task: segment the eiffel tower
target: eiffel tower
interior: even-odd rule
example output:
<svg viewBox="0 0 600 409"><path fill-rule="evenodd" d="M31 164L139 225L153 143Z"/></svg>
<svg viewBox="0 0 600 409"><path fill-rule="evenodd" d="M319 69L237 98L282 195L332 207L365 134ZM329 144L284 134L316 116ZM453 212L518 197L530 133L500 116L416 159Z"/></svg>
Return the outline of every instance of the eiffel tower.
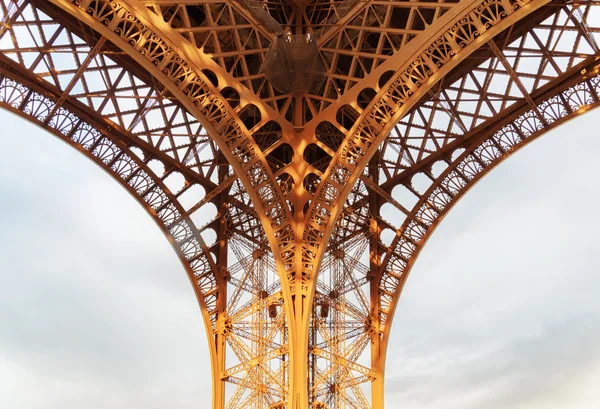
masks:
<svg viewBox="0 0 600 409"><path fill-rule="evenodd" d="M553 128L600 105L600 0L0 0L0 105L63 140L111 174L141 204L160 227L183 264L199 304L208 339L214 409L354 409L383 408L386 354L394 352L389 340L394 311L411 268L430 235L453 205L481 178L511 154Z"/></svg>

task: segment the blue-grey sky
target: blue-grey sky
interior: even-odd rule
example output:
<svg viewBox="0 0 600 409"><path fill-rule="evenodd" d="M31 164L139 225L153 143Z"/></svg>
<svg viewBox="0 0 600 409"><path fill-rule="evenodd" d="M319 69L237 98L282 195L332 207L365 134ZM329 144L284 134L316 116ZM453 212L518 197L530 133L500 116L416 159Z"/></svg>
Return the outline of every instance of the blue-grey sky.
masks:
<svg viewBox="0 0 600 409"><path fill-rule="evenodd" d="M600 400L600 265L597 257L600 240L600 215L594 213L600 200L599 110L573 121L526 147L485 178L451 211L426 246L409 279L396 314L387 368L386 409L441 408L593 409ZM153 221L124 189L78 152L33 125L0 111L0 364L0 407L15 409L181 409L210 407L209 363L202 320L192 290L177 257Z"/></svg>

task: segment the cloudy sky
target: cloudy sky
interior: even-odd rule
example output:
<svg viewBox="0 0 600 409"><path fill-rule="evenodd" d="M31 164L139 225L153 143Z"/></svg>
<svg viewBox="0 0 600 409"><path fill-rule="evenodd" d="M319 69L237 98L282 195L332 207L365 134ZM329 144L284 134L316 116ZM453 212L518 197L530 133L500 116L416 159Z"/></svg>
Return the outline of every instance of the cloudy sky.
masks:
<svg viewBox="0 0 600 409"><path fill-rule="evenodd" d="M600 240L600 215L594 213L600 201L599 121L599 110L566 125L515 155L483 180L450 213L425 248L410 277L396 315L388 364L386 409L441 408L592 409L600 399L600 261L596 257ZM206 408L210 407L210 381L203 323L184 271L165 238L148 215L117 183L79 153L39 129L0 110L0 315L0 407L15 409L169 409Z"/></svg>

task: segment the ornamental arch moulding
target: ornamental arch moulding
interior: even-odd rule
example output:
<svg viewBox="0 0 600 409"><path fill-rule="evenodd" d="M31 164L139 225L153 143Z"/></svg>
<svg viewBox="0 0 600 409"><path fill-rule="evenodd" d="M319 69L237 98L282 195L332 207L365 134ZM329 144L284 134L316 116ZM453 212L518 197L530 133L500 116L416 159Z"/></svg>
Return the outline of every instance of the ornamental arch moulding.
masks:
<svg viewBox="0 0 600 409"><path fill-rule="evenodd" d="M344 95L350 100L351 109L359 113L358 117L333 158L324 175L306 216L302 245L304 258L302 267L307 275L316 270L342 207L333 204L346 199L370 160L398 120L410 110L431 88L436 82L489 40L524 17L543 6L546 2L463 2L440 18L435 31L428 36L416 37L409 48L412 53L397 55L384 62L372 73L374 82L379 81L380 76L390 71L389 66L400 67L380 90L364 110L358 103L364 90L373 88L356 86ZM331 104L324 112L334 111L342 104L342 100ZM316 124L309 123L304 131L314 134ZM439 44L449 44L445 48Z"/></svg>
<svg viewBox="0 0 600 409"><path fill-rule="evenodd" d="M152 154L145 156L144 151L148 147L133 141L135 137L119 129L118 125L98 120L103 117L96 112L84 106L60 97L60 93L47 82L23 74L21 69L3 61L0 65L0 107L9 111L49 132L79 151L108 173L140 203L164 233L184 266L199 303L208 334L215 325L219 299L219 272L213 254L202 238L200 232L176 198L181 192L171 192L162 180L175 172L172 167L160 178L147 163L152 160L164 167L164 163L158 159L152 159ZM209 350L211 361L215 361L214 343L209 342Z"/></svg>
<svg viewBox="0 0 600 409"><path fill-rule="evenodd" d="M53 0L52 3L68 12L114 43L156 78L206 129L209 136L214 140L253 200L257 214L265 227L273 248L278 248L279 243L287 241L290 219L289 209L264 156L236 111L230 106L228 101L214 84L218 83L224 89L233 88L244 104L237 107L238 112L243 110L247 102L251 102L263 118L279 116L243 87L202 51L190 49L165 21L138 2L98 0L68 1ZM259 189L267 198L257 195ZM275 258L281 264L278 253ZM282 238L279 242L274 236ZM208 78L205 72L210 73Z"/></svg>
<svg viewBox="0 0 600 409"><path fill-rule="evenodd" d="M600 77L596 76L588 81L580 82L562 90L540 103L545 117L551 121L547 126L540 126L532 111L526 111L509 121L504 122L504 126L490 135L480 143L474 145L449 162L449 168L433 179L431 187L424 192L400 228L393 232L393 238L383 245L385 249L378 275L379 297L378 301L379 317L382 333L382 352L385 358L390 347L390 335L395 311L409 275L421 251L444 217L453 207L473 186L507 158L536 139L564 123L600 106L600 101L597 96L600 89ZM568 96L574 96L579 102L565 105L564 98ZM594 96L591 86L596 91Z"/></svg>
<svg viewBox="0 0 600 409"><path fill-rule="evenodd" d="M423 98L410 114L399 122L394 132L397 137L409 142L414 134L421 140L431 140L431 149L405 143L403 152L390 154L389 165L382 173L381 192L391 194L399 186L413 188L416 177L423 179L430 186L424 191L413 189L412 203L401 210L406 217L396 226L390 226L396 234L381 247L382 261L378 269L377 279L379 287L379 320L386 349L394 310L412 266L426 242L444 216L461 197L488 172L519 149L554 128L569 120L585 113L599 105L600 67L598 61L600 50L588 30L566 9L550 16L537 27L532 27L515 37L506 33L489 45L489 52L471 70L452 74L446 84L440 84L430 96ZM382 147L382 156L389 155L393 140L388 140ZM540 49L527 49L522 46L535 40ZM566 55L560 50L570 47L574 52ZM509 92L512 98L498 98ZM495 43L505 44L501 51Z"/></svg>

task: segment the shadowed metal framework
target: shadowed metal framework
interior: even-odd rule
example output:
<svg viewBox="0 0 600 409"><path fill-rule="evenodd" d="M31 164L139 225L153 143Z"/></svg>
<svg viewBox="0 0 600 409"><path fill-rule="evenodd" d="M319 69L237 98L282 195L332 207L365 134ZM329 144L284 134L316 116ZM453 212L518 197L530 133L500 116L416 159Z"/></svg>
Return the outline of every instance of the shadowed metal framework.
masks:
<svg viewBox="0 0 600 409"><path fill-rule="evenodd" d="M495 0L429 1L363 0L0 0L0 105L46 129L87 156L118 180L146 209L166 235L187 271L204 317L212 365L213 407L270 409L383 408L385 360L395 306L417 255L444 215L469 188L505 158L546 131L600 104L600 1ZM273 43L317 46L324 71L313 89L288 93L271 84L263 67Z"/></svg>

